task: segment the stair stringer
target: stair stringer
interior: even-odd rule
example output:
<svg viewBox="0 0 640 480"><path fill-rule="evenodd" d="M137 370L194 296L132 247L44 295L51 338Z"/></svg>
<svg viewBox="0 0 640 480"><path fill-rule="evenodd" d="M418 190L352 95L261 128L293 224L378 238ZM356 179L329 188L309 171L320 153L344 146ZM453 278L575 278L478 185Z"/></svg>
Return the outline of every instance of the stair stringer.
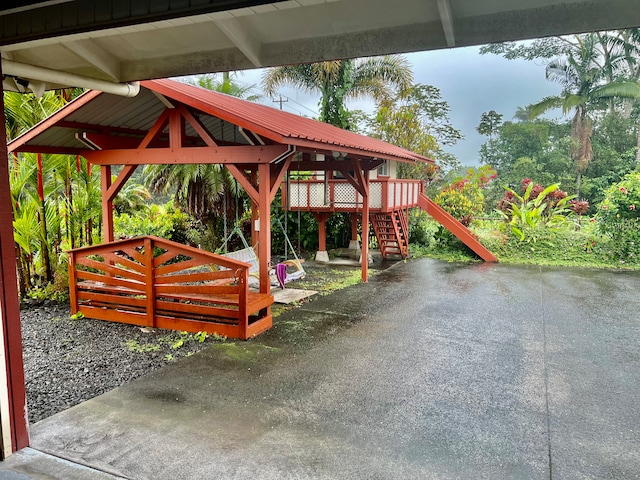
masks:
<svg viewBox="0 0 640 480"><path fill-rule="evenodd" d="M418 203L419 207L431 216L448 230L467 246L482 259L487 262L497 262L498 260L491 252L484 247L468 229L436 203L424 194L420 193L418 197Z"/></svg>

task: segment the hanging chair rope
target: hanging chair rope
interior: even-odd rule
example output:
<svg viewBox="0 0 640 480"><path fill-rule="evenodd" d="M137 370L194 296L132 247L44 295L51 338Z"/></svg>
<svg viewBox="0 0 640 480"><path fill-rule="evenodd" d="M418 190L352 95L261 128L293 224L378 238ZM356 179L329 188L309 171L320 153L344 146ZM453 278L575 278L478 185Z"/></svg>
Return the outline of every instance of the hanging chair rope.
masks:
<svg viewBox="0 0 640 480"><path fill-rule="evenodd" d="M239 204L238 183L236 178L235 183L235 223L233 228L225 237L221 246L213 253L219 254L223 251L228 254L228 243L231 238L235 234L239 237L243 245L244 249L251 249L240 227L239 216L238 217L239 208ZM226 212L225 217L226 219Z"/></svg>

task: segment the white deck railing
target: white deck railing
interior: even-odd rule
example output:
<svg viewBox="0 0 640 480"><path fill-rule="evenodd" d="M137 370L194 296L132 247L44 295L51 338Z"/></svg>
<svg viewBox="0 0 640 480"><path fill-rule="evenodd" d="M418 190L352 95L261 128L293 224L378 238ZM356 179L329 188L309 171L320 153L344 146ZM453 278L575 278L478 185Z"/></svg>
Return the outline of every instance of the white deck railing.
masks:
<svg viewBox="0 0 640 480"><path fill-rule="evenodd" d="M288 193L285 182L283 190L283 205L292 210L323 211L360 211L362 207L363 197L347 180L340 179L328 180L329 181L317 180L289 181ZM418 196L422 189L422 182L418 180L394 179L370 180L369 191L369 206L372 211L390 211L396 209L414 207L418 205Z"/></svg>

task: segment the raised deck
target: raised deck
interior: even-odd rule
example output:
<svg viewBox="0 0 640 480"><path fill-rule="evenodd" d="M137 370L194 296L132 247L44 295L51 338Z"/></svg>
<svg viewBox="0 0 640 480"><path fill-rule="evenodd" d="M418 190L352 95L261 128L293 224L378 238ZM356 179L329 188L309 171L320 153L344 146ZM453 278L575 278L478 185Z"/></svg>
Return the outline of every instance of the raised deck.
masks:
<svg viewBox="0 0 640 480"><path fill-rule="evenodd" d="M270 328L272 324L271 307L274 298L271 294L250 292L248 284L249 264L155 237L147 236L76 249L69 252L69 277L71 314L80 312L88 318L193 332L203 331L245 340Z"/></svg>
<svg viewBox="0 0 640 480"><path fill-rule="evenodd" d="M292 210L297 210L317 212L360 212L362 208L363 197L352 184L343 179L332 179L327 181L319 180L311 180L289 181L289 189L283 187L283 205ZM381 212L388 213L396 210L409 208L418 206L418 197L422 190L422 182L418 180L396 179L387 178L369 181L369 206L371 212Z"/></svg>

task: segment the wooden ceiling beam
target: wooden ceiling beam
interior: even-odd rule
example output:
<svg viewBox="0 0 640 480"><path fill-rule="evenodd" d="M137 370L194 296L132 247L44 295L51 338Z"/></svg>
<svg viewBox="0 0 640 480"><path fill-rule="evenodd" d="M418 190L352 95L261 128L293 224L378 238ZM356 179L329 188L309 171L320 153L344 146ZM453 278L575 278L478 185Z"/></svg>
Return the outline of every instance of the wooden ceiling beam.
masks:
<svg viewBox="0 0 640 480"><path fill-rule="evenodd" d="M137 165L160 164L254 164L269 163L273 160L287 151L287 145L267 145L265 146L226 146L204 147L164 148L148 148L105 150L83 150L81 154L93 163L101 165Z"/></svg>

